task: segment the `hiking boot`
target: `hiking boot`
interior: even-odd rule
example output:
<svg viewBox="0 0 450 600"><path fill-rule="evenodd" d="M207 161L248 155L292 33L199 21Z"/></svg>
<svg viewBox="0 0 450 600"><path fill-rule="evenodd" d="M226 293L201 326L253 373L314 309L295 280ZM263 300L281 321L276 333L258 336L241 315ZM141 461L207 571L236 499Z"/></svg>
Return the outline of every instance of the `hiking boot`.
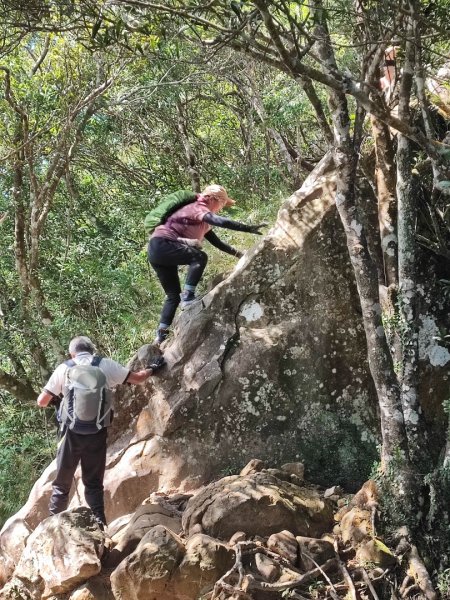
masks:
<svg viewBox="0 0 450 600"><path fill-rule="evenodd" d="M96 516L94 518L97 524L101 530L102 531L104 531L106 526L106 522L100 517Z"/></svg>
<svg viewBox="0 0 450 600"><path fill-rule="evenodd" d="M189 290L185 290L180 294L181 302L180 306L182 310L191 304L197 299L194 292Z"/></svg>
<svg viewBox="0 0 450 600"><path fill-rule="evenodd" d="M159 328L158 328L156 332L156 336L154 342L155 345L160 345L168 338L169 334L169 329Z"/></svg>

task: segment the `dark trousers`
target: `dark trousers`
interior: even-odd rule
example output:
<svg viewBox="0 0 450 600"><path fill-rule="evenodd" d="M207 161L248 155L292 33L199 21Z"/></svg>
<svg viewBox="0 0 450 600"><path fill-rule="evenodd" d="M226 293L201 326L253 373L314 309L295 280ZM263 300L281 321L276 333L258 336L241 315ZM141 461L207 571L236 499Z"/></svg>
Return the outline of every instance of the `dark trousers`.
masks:
<svg viewBox="0 0 450 600"><path fill-rule="evenodd" d="M172 323L176 310L180 302L181 287L178 271L178 265L189 265L186 281L186 284L193 286L197 285L201 278L206 266L208 258L206 253L199 249L176 241L160 237L150 238L148 249L148 259L158 278L166 294L166 299L163 306L161 314L160 321L168 326Z"/></svg>
<svg viewBox="0 0 450 600"><path fill-rule="evenodd" d="M107 429L105 428L94 434L84 435L78 434L66 429L60 441L57 452L57 473L52 485L53 489L49 507L50 514L57 514L66 509L68 505L70 491L77 465L81 462L81 470L82 480L85 487L85 498L88 505L98 519L105 523L103 481L105 471L107 439Z"/></svg>

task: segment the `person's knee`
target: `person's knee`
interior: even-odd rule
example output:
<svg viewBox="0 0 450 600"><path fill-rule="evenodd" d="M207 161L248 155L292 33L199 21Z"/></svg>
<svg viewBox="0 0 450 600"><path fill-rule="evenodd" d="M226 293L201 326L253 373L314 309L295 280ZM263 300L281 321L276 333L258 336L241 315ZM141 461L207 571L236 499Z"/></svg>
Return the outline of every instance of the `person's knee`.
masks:
<svg viewBox="0 0 450 600"><path fill-rule="evenodd" d="M204 252L199 250L198 261L203 267L206 266L206 265L208 261L208 255Z"/></svg>
<svg viewBox="0 0 450 600"><path fill-rule="evenodd" d="M180 302L180 292L176 291L178 292L170 292L166 294L167 301L171 304L173 304L178 305Z"/></svg>

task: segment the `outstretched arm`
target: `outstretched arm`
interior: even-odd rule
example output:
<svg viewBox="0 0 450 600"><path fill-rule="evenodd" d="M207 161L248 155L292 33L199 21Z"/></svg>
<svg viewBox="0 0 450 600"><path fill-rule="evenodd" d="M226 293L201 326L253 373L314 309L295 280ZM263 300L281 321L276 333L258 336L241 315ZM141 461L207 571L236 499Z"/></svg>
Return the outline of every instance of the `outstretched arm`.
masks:
<svg viewBox="0 0 450 600"><path fill-rule="evenodd" d="M135 384L141 384L146 381L149 377L153 375L163 367L164 367L166 363L164 357L162 356L155 359L151 365L147 368L136 372L130 372L126 380L126 383Z"/></svg>
<svg viewBox="0 0 450 600"><path fill-rule="evenodd" d="M213 231L209 231L205 236L205 239L218 249L224 252L229 254L240 258L242 256L242 252L234 248L230 245L220 239Z"/></svg>
<svg viewBox="0 0 450 600"><path fill-rule="evenodd" d="M248 225L225 217L219 216L211 212L209 212L203 217L203 221L211 225L225 228L233 230L251 233L262 235L262 233L258 230L265 226L265 224L253 225Z"/></svg>
<svg viewBox="0 0 450 600"><path fill-rule="evenodd" d="M126 383L135 384L141 384L147 380L152 374L153 376L153 369L151 368L147 368L149 369L145 369L135 372L130 372L129 376L127 378Z"/></svg>

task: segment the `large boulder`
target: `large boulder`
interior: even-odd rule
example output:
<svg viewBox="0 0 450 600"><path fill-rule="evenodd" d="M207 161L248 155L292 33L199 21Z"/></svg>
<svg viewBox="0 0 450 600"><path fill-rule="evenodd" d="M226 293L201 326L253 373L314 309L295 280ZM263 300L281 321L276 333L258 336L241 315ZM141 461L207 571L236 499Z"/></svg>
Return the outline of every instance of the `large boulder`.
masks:
<svg viewBox="0 0 450 600"><path fill-rule="evenodd" d="M208 592L213 587L215 582L231 568L235 560L234 552L225 544L204 534L196 534L187 540L184 557L173 577L174 600L195 600Z"/></svg>
<svg viewBox="0 0 450 600"><path fill-rule="evenodd" d="M172 576L184 557L185 551L183 543L178 536L162 526L156 526L144 536L133 553L123 560L111 575L111 584L114 597L117 600L174 600L173 586L171 582Z"/></svg>
<svg viewBox="0 0 450 600"><path fill-rule="evenodd" d="M250 536L268 536L286 529L296 535L318 537L331 527L333 520L332 505L315 490L305 487L299 487L288 482L280 480L265 471L244 476L229 476L207 486L189 501L182 518L183 528L189 534L199 529L210 536L228 541L236 531L241 531Z"/></svg>
<svg viewBox="0 0 450 600"><path fill-rule="evenodd" d="M43 521L28 538L26 546L16 567L12 578L0 594L0 598L13 598L14 588L20 589L23 596L38 599L68 592L100 572L101 566L100 561L104 547L104 537L96 522L90 509L82 507L71 511L65 511Z"/></svg>

